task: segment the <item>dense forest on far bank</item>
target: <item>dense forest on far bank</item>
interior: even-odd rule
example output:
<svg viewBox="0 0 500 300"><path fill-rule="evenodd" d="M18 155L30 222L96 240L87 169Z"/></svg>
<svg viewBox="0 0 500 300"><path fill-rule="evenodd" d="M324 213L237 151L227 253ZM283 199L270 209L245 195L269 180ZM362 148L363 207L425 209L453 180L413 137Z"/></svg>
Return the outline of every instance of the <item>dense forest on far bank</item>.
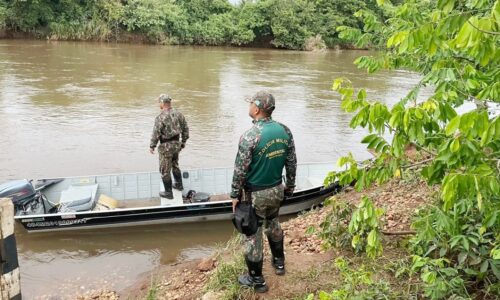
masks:
<svg viewBox="0 0 500 300"><path fill-rule="evenodd" d="M335 28L343 25L362 29L362 23L352 15L359 10L369 10L382 17L382 12L377 6L375 0L242 0L236 5L227 0L0 0L0 37L29 37L59 40L131 41L161 44L252 46L308 50L339 46L350 46L341 42Z"/></svg>

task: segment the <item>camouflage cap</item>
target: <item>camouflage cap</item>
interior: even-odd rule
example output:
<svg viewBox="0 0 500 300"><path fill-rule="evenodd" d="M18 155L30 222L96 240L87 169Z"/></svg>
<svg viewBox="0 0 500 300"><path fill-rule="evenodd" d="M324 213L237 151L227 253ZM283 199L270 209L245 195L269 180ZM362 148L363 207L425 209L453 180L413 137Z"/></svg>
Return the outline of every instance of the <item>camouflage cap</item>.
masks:
<svg viewBox="0 0 500 300"><path fill-rule="evenodd" d="M158 98L158 101L164 103L170 102L172 100L169 96L165 94L161 94Z"/></svg>
<svg viewBox="0 0 500 300"><path fill-rule="evenodd" d="M273 95L266 91L260 91L256 93L256 94L249 98L245 99L246 101L250 103L254 103L258 108L268 113L272 113L275 108L275 99Z"/></svg>

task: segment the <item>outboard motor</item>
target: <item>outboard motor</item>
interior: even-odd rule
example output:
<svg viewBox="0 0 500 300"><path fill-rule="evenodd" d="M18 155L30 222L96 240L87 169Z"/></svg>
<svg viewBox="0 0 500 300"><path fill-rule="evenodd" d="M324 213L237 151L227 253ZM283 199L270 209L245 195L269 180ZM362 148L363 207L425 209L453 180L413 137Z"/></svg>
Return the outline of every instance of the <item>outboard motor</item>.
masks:
<svg viewBox="0 0 500 300"><path fill-rule="evenodd" d="M16 215L23 214L43 213L44 212L41 194L36 192L32 185L28 180L24 179L25 180L19 180L11 181L1 184L0 185L0 198L6 197L12 199L14 206Z"/></svg>

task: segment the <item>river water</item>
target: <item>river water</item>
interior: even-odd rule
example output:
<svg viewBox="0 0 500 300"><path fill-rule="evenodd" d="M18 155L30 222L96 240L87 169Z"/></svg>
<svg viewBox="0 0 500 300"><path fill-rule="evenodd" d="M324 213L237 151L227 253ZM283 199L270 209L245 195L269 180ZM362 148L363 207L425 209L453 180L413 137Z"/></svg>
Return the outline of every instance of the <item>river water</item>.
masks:
<svg viewBox="0 0 500 300"><path fill-rule="evenodd" d="M161 93L168 93L173 99L173 105L184 113L189 124L191 137L180 157L181 168L224 167L233 165L239 136L251 125L247 104L242 100L262 89L270 90L276 98L275 119L288 125L294 134L299 162L331 162L351 151L360 159L370 157L360 142L363 132L349 129L350 115L341 111L339 95L331 90L332 82L337 77L347 76L355 86L367 88L368 97L390 104L401 98L420 78L406 71L385 72L369 75L355 67L352 62L358 56L368 54L362 51L329 51L319 53L242 48L178 47L139 45L0 40L0 182L23 178L28 179L157 170L159 158L148 153L149 141L155 116L159 113L156 97ZM161 265L181 260L201 257L209 253L215 244L226 240L234 233L229 222L219 222L206 225L197 224L86 231L75 233L26 234L22 228L16 228L24 298L31 299L51 295L58 297L105 286L120 290L134 282L141 274Z"/></svg>

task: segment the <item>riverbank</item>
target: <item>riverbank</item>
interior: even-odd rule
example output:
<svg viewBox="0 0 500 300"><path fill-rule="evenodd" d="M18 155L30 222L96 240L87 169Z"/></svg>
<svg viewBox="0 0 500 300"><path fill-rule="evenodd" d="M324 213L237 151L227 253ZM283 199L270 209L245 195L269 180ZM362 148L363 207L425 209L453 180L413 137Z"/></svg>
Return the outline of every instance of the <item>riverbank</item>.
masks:
<svg viewBox="0 0 500 300"><path fill-rule="evenodd" d="M355 30L362 30L358 18L353 15L360 10L368 11L383 18L383 10L373 2L367 3L355 0L340 4L328 1L315 3L295 1L267 0L245 1L222 0L218 1L177 1L173 2L154 0L120 1L83 1L69 0L62 3L22 1L11 3L0 1L0 29L14 33L25 32L37 37L54 40L93 41L119 41L131 34L154 44L199 45L224 46L263 46L284 49L303 50L312 45L332 47L342 43L335 28L347 25Z"/></svg>
<svg viewBox="0 0 500 300"><path fill-rule="evenodd" d="M0 30L0 40L26 40L56 42L60 41L67 42L81 42L130 44L156 45L169 46L187 46L210 47L222 47L245 48L267 49L284 50L298 50L308 52L320 52L329 50L333 50L337 51L342 50L371 50L367 48L360 48L350 44L337 44L327 47L320 36L312 37L305 42L303 49L291 49L275 47L270 41L262 41L254 42L243 45L222 44L220 45L201 44L178 43L170 41L166 39L152 40L143 35L125 32L111 38L102 38L92 37L79 39L77 38L66 38L55 35L49 36L34 33Z"/></svg>
<svg viewBox="0 0 500 300"><path fill-rule="evenodd" d="M0 39L7 40L31 40L38 41L42 40L58 42L59 41L84 42L109 43L138 44L145 44L154 45L159 44L163 45L166 43L160 43L148 39L148 37L140 34L136 34L127 32L122 32L116 35L104 38L98 37L84 37L80 38L74 37L67 37L59 36L55 34L52 35L48 33L39 32L35 33L31 32L25 32L9 30L0 30Z"/></svg>
<svg viewBox="0 0 500 300"><path fill-rule="evenodd" d="M274 275L269 259L271 255L266 244L265 251L264 274L270 289L266 294L255 294L248 290L240 288L236 281L237 275L246 272L241 253L240 236L236 235L226 245L219 247L213 255L202 260L197 260L166 266L144 276L143 279L119 294L104 293L99 296L84 296L78 299L251 299L305 299L311 293L316 294L320 291L330 291L334 289L347 289L349 277L357 283L351 288L399 296L408 296L414 292L415 279L410 277L403 280L397 279L395 273L404 271L409 260L404 245L406 236L385 235L383 239L384 254L375 260L369 259L362 255L355 255L352 251L344 249L326 249L320 237L321 224L331 212L331 205L301 215L282 224L285 235L285 244L287 275L282 277ZM385 209L384 231L391 233L410 230L411 217L415 210L430 201L432 192L423 181L413 178L392 181L384 185L371 188L361 193L349 189L336 196L337 200L357 204L363 195L371 197L377 206Z"/></svg>

